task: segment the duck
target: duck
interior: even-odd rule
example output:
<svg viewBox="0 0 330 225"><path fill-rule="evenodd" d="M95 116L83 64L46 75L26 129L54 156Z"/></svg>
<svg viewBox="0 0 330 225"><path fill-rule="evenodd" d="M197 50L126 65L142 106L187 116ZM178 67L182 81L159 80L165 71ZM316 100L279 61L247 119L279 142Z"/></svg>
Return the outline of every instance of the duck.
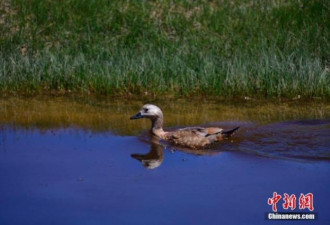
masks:
<svg viewBox="0 0 330 225"><path fill-rule="evenodd" d="M130 117L130 120L134 120L144 118L148 118L151 122L151 133L155 136L162 140L169 142L175 145L193 149L201 148L205 148L213 143L221 141L230 137L240 128L238 127L229 130L225 130L219 127L187 127L172 131L163 131L163 113L161 109L157 106L152 104L144 104L141 108L136 114Z"/></svg>

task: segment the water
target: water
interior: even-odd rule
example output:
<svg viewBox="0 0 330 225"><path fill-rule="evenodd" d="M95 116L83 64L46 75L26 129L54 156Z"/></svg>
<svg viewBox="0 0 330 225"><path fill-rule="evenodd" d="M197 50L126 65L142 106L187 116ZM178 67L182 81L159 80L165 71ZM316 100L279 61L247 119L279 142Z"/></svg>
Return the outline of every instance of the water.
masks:
<svg viewBox="0 0 330 225"><path fill-rule="evenodd" d="M329 207L330 137L330 105L321 102L309 103L290 102L284 103L225 103L217 101L153 101L165 111L165 126L170 129L187 125L220 126L227 128L240 125L240 131L230 140L220 143L202 151L178 148L165 142L154 140L146 130L151 125L146 120L130 121L129 116L133 115L144 102L128 100L70 98L18 98L0 99L0 224L203 224L249 224L280 223L265 220L265 213L271 211L271 207L267 203L273 192L294 194L298 196L302 193L313 193L315 211L318 217L317 221L289 221L295 224L326 224L330 218L328 211ZM309 212L297 208L295 212Z"/></svg>

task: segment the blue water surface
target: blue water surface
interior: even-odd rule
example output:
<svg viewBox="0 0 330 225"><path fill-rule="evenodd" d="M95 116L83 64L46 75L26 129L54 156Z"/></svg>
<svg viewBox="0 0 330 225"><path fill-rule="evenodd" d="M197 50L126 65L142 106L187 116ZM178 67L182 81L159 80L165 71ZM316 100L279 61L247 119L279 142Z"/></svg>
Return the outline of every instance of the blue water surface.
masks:
<svg viewBox="0 0 330 225"><path fill-rule="evenodd" d="M146 169L139 161L131 157L132 154L147 154L151 149L151 145L134 136L118 136L111 133L94 133L87 130L72 128L41 131L35 128L24 129L7 126L0 130L0 225L59 224L65 225L78 224L237 224L326 224L330 221L330 188L330 162L326 160L318 160L266 157L238 150L253 148L245 142L226 143L230 150L220 151L212 155L197 155L170 148L162 148L163 158L158 166L153 169ZM282 195L286 193L298 195L310 193L314 193L314 206L318 219L314 221L267 221L264 214L271 211L271 207L266 203L275 191ZM282 209L282 203L278 205L279 211L289 212ZM295 212L308 212L310 211L296 209Z"/></svg>

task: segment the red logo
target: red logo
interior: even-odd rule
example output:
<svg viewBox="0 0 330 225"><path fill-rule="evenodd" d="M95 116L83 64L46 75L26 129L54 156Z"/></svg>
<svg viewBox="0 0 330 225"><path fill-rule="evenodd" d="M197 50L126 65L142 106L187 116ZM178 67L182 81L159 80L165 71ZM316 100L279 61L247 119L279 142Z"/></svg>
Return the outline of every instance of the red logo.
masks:
<svg viewBox="0 0 330 225"><path fill-rule="evenodd" d="M313 194L311 193L307 193L309 194L304 195L301 193L299 200L299 209L303 209L307 208L311 211L315 210L314 209L313 204Z"/></svg>
<svg viewBox="0 0 330 225"><path fill-rule="evenodd" d="M281 195L278 195L275 191L273 194L273 198L268 198L268 205L272 205L272 208L273 212L277 212L277 208L276 205L281 198Z"/></svg>
<svg viewBox="0 0 330 225"><path fill-rule="evenodd" d="M299 209L306 209L306 208L312 211L314 210L313 201L313 194L311 193L309 193L305 195L301 193L299 199ZM292 194L290 195L286 193L284 193L283 202L282 206L284 210L288 210L289 208L293 211L296 207L296 198L295 194ZM273 212L277 212L277 204L280 200L283 197L279 194L276 193L278 192L274 192L272 198L268 198L268 205L272 205L272 210Z"/></svg>
<svg viewBox="0 0 330 225"><path fill-rule="evenodd" d="M296 197L293 193L290 197L287 193L284 193L284 197L283 199L284 201L283 205L283 209L286 209L291 208L291 210L294 210L296 207Z"/></svg>

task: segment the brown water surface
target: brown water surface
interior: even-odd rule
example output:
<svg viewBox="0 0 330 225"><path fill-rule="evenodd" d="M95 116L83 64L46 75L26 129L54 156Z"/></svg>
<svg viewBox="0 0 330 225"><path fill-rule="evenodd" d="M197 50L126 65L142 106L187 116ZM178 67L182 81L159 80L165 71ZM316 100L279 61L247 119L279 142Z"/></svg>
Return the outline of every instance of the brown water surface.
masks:
<svg viewBox="0 0 330 225"><path fill-rule="evenodd" d="M10 124L16 127L26 128L35 127L39 129L54 129L72 126L97 132L109 131L119 135L133 135L138 134L141 130L150 128L149 121L141 120L137 122L133 122L128 119L133 114L145 103L152 103L157 105L163 110L165 117L165 127L196 125L212 123L233 121L252 122L258 124L267 124L277 122L296 120L320 120L330 118L330 104L323 102L306 102L292 101L282 103L276 102L224 102L220 100L173 99L165 100L149 100L138 101L121 99L82 97L71 98L67 97L41 97L30 98L18 98L14 97L4 98L0 98L0 125Z"/></svg>

